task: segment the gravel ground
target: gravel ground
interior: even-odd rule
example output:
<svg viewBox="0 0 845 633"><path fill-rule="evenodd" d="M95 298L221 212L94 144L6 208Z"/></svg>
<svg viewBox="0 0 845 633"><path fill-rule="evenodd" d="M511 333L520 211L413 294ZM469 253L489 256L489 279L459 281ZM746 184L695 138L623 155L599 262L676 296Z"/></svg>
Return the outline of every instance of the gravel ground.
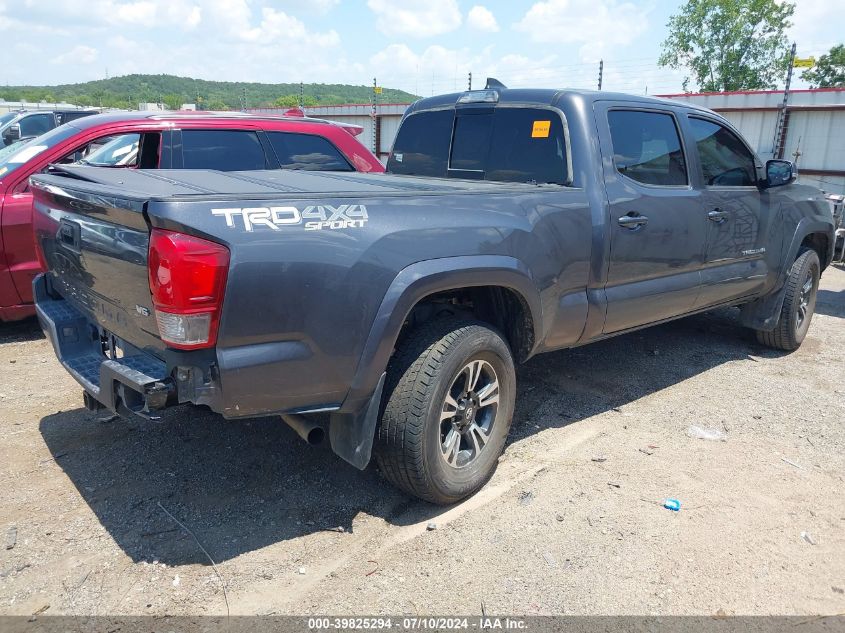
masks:
<svg viewBox="0 0 845 633"><path fill-rule="evenodd" d="M407 499L384 482L374 468L359 473L323 448L309 448L277 419L230 422L197 407L169 411L162 424L121 420L83 410L80 388L60 367L34 322L0 326L0 540L0 614L242 614L472 614L776 614L845 613L845 268L827 270L809 337L799 351L786 355L763 348L738 324L736 310L717 311L585 347L536 357L519 370L520 387L511 439L494 478L477 496L447 509ZM691 424L724 432L725 442L688 437ZM680 500L679 513L661 507L666 497Z"/></svg>

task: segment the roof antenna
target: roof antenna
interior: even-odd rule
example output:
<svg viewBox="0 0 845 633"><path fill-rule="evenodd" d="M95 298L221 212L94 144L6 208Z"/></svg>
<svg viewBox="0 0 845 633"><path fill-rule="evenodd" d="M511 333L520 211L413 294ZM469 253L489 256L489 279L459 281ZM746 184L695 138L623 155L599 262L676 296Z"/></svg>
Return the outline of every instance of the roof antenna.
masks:
<svg viewBox="0 0 845 633"><path fill-rule="evenodd" d="M497 79L488 77L486 81L485 89L507 89L507 87Z"/></svg>

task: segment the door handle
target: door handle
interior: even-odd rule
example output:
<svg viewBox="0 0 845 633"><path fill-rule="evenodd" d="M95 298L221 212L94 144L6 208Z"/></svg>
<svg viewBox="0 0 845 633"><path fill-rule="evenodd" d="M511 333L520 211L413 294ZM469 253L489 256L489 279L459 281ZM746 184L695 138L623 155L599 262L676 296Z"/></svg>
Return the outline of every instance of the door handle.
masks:
<svg viewBox="0 0 845 633"><path fill-rule="evenodd" d="M648 222L648 218L644 216L632 212L627 215L618 218L617 222L622 227L631 230L636 230L642 226L645 226Z"/></svg>
<svg viewBox="0 0 845 633"><path fill-rule="evenodd" d="M728 213L717 208L709 212L707 216L709 220L717 223L721 223L727 220L729 216Z"/></svg>

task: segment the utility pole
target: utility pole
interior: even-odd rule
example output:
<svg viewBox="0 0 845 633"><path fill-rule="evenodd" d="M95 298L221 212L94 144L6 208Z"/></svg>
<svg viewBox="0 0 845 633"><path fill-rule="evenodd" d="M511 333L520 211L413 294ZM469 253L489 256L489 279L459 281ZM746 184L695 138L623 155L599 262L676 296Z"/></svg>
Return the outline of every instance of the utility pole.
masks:
<svg viewBox="0 0 845 633"><path fill-rule="evenodd" d="M374 76L373 82L372 105L371 117L372 131L372 151L378 158L377 137L377 91L377 80Z"/></svg>
<svg viewBox="0 0 845 633"><path fill-rule="evenodd" d="M246 91L245 87L242 87L242 95L241 99L242 105L242 110L246 112L247 104L246 95Z"/></svg>
<svg viewBox="0 0 845 633"><path fill-rule="evenodd" d="M468 90L471 91L472 89L472 75L471 70L468 74Z"/></svg>
<svg viewBox="0 0 845 633"><path fill-rule="evenodd" d="M603 74L603 59L601 59L599 63L598 84L598 90L600 91L602 90Z"/></svg>
<svg viewBox="0 0 845 633"><path fill-rule="evenodd" d="M302 81L300 81L299 103L299 105L300 109L304 108L304 85Z"/></svg>
<svg viewBox="0 0 845 633"><path fill-rule="evenodd" d="M783 159L784 148L788 126L789 113L787 109L791 82L796 51L796 43L793 42L790 52L786 79L782 103L778 113L772 150L773 158L779 159Z"/></svg>

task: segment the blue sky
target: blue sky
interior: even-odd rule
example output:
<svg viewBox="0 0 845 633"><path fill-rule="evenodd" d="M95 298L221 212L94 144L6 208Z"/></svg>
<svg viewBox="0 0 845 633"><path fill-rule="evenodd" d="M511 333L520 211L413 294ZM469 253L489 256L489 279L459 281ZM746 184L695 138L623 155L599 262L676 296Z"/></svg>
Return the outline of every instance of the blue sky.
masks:
<svg viewBox="0 0 845 633"><path fill-rule="evenodd" d="M605 59L604 89L656 94L680 91L684 72L659 68L656 63L668 19L681 3L676 0L467 0L0 0L0 48L3 52L0 81L13 85L68 83L131 73L168 73L217 80L279 82L371 83L374 76L385 86L402 88L423 95L464 89L470 70L478 87L489 74L510 86L595 87L599 59ZM845 3L841 0L799 0L790 35L798 42L800 55L820 54L844 39Z"/></svg>

